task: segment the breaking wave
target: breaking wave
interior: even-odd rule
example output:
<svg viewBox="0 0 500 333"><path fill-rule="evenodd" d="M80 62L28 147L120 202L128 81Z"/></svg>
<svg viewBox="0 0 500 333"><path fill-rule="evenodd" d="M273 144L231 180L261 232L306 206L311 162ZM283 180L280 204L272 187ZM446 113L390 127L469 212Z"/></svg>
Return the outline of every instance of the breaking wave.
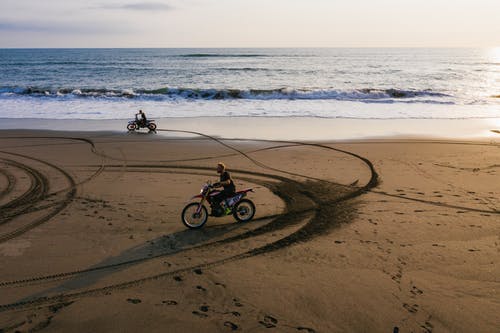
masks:
<svg viewBox="0 0 500 333"><path fill-rule="evenodd" d="M332 89L294 89L290 88L268 89L206 89L184 88L134 89L112 89L70 88L49 89L38 87L0 87L0 96L7 97L23 96L49 98L101 98L105 99L116 98L123 98L153 100L250 100L328 100L374 102L381 102L410 101L426 103L441 103L448 101L439 100L451 96L443 93L426 90L375 89L336 90Z"/></svg>
<svg viewBox="0 0 500 333"><path fill-rule="evenodd" d="M264 57L268 57L268 55L258 54L227 54L207 53L193 53L191 54L187 54L179 55L179 57L188 58L212 58L216 57L225 58L243 58Z"/></svg>

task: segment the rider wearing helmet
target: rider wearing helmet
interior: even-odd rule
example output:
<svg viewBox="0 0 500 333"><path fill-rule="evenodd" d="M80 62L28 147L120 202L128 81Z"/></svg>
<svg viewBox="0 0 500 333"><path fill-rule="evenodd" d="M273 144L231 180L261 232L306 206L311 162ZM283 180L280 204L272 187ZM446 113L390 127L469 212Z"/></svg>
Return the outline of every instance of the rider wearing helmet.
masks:
<svg viewBox="0 0 500 333"><path fill-rule="evenodd" d="M226 169L225 163L219 162L217 165L217 172L220 176L219 182L213 184L213 188L223 187L223 190L218 194L213 197L215 203L220 205L224 210L226 214L230 213L230 208L225 205L224 200L230 197L235 194L235 185L232 179L230 173Z"/></svg>

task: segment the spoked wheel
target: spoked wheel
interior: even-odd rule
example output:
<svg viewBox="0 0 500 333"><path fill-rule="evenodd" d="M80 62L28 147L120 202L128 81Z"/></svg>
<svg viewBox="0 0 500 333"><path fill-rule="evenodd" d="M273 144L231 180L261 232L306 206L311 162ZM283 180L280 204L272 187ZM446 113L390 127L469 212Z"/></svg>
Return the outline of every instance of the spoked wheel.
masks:
<svg viewBox="0 0 500 333"><path fill-rule="evenodd" d="M197 213L199 207L199 203L190 203L183 209L182 214L182 221L185 226L192 229L201 228L206 222L208 218L208 213L206 207L202 205L201 210Z"/></svg>
<svg viewBox="0 0 500 333"><path fill-rule="evenodd" d="M155 123L149 123L148 125L148 129L151 131L155 131L157 126L156 125Z"/></svg>
<svg viewBox="0 0 500 333"><path fill-rule="evenodd" d="M247 199L244 199L239 202L236 205L233 210L233 215L237 221L242 222L246 222L250 221L253 217L255 213L255 206L252 201L251 201Z"/></svg>
<svg viewBox="0 0 500 333"><path fill-rule="evenodd" d="M127 125L127 128L129 131L133 131L137 128L136 124L132 123L131 123Z"/></svg>

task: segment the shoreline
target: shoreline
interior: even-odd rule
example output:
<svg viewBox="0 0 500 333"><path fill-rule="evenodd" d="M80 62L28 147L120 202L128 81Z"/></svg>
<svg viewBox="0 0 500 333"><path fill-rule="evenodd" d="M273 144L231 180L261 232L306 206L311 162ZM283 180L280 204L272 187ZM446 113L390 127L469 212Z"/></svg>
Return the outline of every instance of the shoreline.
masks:
<svg viewBox="0 0 500 333"><path fill-rule="evenodd" d="M296 117L201 117L197 118L155 118L159 130L157 134L170 136L193 137L187 134L175 133L175 130L199 132L209 135L231 139L256 139L292 141L292 140L317 141L339 140L343 141L398 138L399 139L435 139L468 140L497 140L500 128L500 118L462 119L360 119ZM46 130L57 131L106 132L127 133L125 127L128 120L47 119L17 118L0 118L0 130ZM169 134L167 130L173 130Z"/></svg>

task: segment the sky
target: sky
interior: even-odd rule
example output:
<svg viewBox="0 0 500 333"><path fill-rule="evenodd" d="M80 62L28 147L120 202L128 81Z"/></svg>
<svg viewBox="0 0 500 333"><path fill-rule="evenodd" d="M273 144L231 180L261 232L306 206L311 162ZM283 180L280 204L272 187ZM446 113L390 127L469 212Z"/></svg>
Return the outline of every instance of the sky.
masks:
<svg viewBox="0 0 500 333"><path fill-rule="evenodd" d="M0 0L0 48L21 47L496 47L500 46L500 0L166 0Z"/></svg>

